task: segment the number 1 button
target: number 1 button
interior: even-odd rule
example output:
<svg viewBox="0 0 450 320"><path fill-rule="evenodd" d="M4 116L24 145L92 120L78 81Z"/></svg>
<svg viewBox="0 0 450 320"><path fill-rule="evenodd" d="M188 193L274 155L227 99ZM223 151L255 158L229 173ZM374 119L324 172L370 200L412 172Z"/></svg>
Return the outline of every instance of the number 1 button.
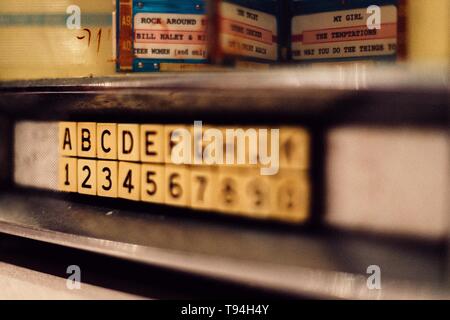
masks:
<svg viewBox="0 0 450 320"><path fill-rule="evenodd" d="M59 160L59 190L67 192L77 192L77 158L61 157Z"/></svg>

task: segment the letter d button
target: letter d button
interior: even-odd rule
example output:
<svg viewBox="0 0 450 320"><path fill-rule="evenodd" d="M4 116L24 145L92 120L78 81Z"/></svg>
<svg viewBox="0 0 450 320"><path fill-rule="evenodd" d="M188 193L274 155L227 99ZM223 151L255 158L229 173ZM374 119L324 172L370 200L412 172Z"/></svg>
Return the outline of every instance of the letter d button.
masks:
<svg viewBox="0 0 450 320"><path fill-rule="evenodd" d="M135 162L140 160L140 155L139 132L139 124L118 124L117 130L118 134L118 160L133 161Z"/></svg>

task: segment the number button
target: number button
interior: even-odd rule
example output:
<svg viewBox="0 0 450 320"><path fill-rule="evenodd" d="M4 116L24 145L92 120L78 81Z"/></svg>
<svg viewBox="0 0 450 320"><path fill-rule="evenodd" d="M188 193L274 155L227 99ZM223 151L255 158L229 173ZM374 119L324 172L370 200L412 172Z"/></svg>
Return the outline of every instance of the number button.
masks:
<svg viewBox="0 0 450 320"><path fill-rule="evenodd" d="M210 167L207 166L203 167L195 167L191 168L191 207L197 209L213 209L214 204L215 188L217 185L218 171L218 167Z"/></svg>
<svg viewBox="0 0 450 320"><path fill-rule="evenodd" d="M66 192L77 192L77 158L61 157L59 160L59 190Z"/></svg>
<svg viewBox="0 0 450 320"><path fill-rule="evenodd" d="M242 186L240 173L243 171L239 168L235 168L224 166L219 167L219 172L217 186L218 189L216 193L216 207L219 211L227 213L237 213L241 208Z"/></svg>
<svg viewBox="0 0 450 320"><path fill-rule="evenodd" d="M77 163L78 183L78 193L83 194L92 195L96 195L97 191L96 182L96 160L78 159Z"/></svg>
<svg viewBox="0 0 450 320"><path fill-rule="evenodd" d="M261 176L259 169L246 169L243 180L244 192L244 196L242 200L243 203L242 208L242 212L250 216L259 217L265 217L269 216L271 210L270 187L271 185L269 176Z"/></svg>
<svg viewBox="0 0 450 320"><path fill-rule="evenodd" d="M118 187L118 197L131 200L138 201L140 200L140 185L141 181L140 177L141 165L136 163L124 162L119 162Z"/></svg>
<svg viewBox="0 0 450 320"><path fill-rule="evenodd" d="M118 185L117 181L118 167L118 162L114 161L97 161L97 193L99 196L115 198L118 196Z"/></svg>
<svg viewBox="0 0 450 320"><path fill-rule="evenodd" d="M167 165L165 169L166 192L165 195L165 203L170 205L183 206L189 206L190 202L190 172L188 167L180 165Z"/></svg>
<svg viewBox="0 0 450 320"><path fill-rule="evenodd" d="M164 202L165 178L164 165L156 164L149 165L144 163L141 170L141 200L146 202L159 203L163 204Z"/></svg>
<svg viewBox="0 0 450 320"><path fill-rule="evenodd" d="M305 220L309 217L310 199L310 190L309 179L305 171L289 170L281 170L276 176L271 177L274 179L273 186L273 191L271 193L273 204L273 210L271 217L280 220L292 222L300 222Z"/></svg>

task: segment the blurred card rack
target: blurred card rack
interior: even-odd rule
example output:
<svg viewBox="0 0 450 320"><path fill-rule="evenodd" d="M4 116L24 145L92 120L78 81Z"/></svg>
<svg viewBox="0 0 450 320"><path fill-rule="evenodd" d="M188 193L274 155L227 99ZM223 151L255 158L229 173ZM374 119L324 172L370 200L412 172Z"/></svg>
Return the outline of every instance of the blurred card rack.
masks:
<svg viewBox="0 0 450 320"><path fill-rule="evenodd" d="M117 47L117 72L131 72L180 71L202 69L207 61L206 19L205 4L203 0L175 0L171 1L149 0L138 1L128 0L116 1Z"/></svg>
<svg viewBox="0 0 450 320"><path fill-rule="evenodd" d="M0 232L104 254L296 295L325 298L449 298L449 292L448 139L448 74L443 70L409 70L405 67L376 67L349 66L314 70L293 69L249 72L186 73L55 80L12 81L0 83L0 115L9 124L2 138L2 154L9 154L5 179L0 197ZM61 121L76 122L154 124L192 124L196 119L212 126L298 126L306 128L311 135L310 178L312 192L310 218L306 224L291 224L197 211L193 209L74 194L62 194L51 190L58 178L54 171L43 172L50 160L57 159L57 150L42 141L57 141L49 124ZM366 268L371 265L379 265L383 273L383 290L368 290ZM26 124L32 124L35 131L25 131Z"/></svg>
<svg viewBox="0 0 450 320"><path fill-rule="evenodd" d="M449 2L445 0L438 0L431 2L407 0L344 1L336 0L289 0L290 8L284 11L290 13L290 25L286 33L290 33L289 59L293 62L313 65L319 63L351 63L376 64L382 62L393 62L397 61L413 63L422 63L432 61L436 63L449 64L448 28L449 20ZM380 29L376 30L373 26L369 29L369 23L376 12L379 16Z"/></svg>
<svg viewBox="0 0 450 320"><path fill-rule="evenodd" d="M208 46L211 62L215 64L232 66L237 67L260 69L266 68L280 61L280 41L284 40L281 34L282 8L282 1L274 0L212 0L208 2L208 35L209 42Z"/></svg>

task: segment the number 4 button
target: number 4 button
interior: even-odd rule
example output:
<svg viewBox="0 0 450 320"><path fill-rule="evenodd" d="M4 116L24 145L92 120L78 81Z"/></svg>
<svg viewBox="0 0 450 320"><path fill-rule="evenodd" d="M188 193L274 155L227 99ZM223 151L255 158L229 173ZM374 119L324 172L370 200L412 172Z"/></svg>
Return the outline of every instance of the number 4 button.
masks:
<svg viewBox="0 0 450 320"><path fill-rule="evenodd" d="M118 197L131 200L138 201L140 200L140 177L141 165L137 163L125 162L121 161L119 162L118 185Z"/></svg>

